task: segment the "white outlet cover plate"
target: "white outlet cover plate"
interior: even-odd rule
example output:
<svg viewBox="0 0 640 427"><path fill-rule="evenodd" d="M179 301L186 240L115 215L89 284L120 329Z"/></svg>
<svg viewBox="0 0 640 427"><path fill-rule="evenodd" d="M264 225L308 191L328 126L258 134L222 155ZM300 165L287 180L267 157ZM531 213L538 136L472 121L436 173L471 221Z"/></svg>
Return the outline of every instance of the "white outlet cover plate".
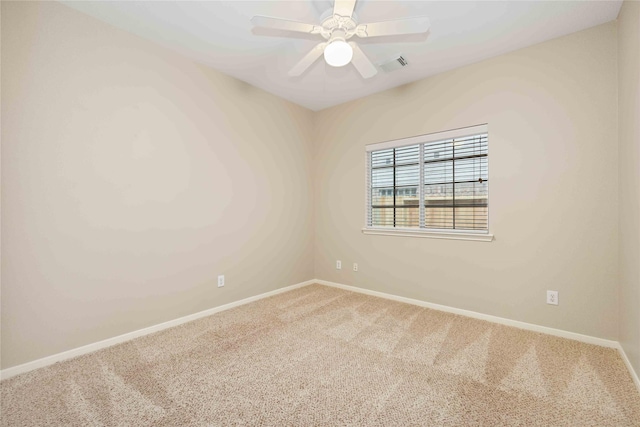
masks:
<svg viewBox="0 0 640 427"><path fill-rule="evenodd" d="M547 293L547 304L556 305L558 305L558 291L554 291L548 290Z"/></svg>

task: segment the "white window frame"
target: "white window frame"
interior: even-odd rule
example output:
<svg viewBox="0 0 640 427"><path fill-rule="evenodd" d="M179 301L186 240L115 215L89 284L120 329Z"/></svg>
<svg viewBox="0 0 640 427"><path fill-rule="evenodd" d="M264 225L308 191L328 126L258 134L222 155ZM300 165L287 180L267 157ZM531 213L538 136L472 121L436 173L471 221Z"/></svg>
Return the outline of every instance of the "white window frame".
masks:
<svg viewBox="0 0 640 427"><path fill-rule="evenodd" d="M474 126L389 141L366 145L365 168L366 179L365 184L366 190L365 205L365 226L362 230L363 234L377 235L415 237L442 239L465 240L491 242L495 236L489 232L490 225L488 216L488 230L461 230L449 229L445 230L421 228L410 228L369 226L369 211L371 207L371 152L381 150L420 144L421 154L423 149L423 144L427 143L488 133L488 124ZM420 204L424 203L422 199L423 179L424 168L421 161L420 168L420 183L418 190ZM421 224L425 220L421 218Z"/></svg>

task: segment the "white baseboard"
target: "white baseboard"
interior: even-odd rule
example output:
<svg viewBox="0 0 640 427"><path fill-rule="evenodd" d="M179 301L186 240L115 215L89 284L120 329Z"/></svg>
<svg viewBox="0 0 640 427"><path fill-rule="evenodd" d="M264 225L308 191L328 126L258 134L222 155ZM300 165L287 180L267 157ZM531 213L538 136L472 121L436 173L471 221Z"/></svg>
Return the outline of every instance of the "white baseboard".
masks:
<svg viewBox="0 0 640 427"><path fill-rule="evenodd" d="M323 280L317 279L315 283L387 299L419 306L478 319L531 331L538 332L600 346L617 349L621 356L639 392L640 392L640 380L622 347L619 342L543 326L476 312L452 307L394 295L385 293Z"/></svg>
<svg viewBox="0 0 640 427"><path fill-rule="evenodd" d="M620 343L617 343L617 348L630 374L639 392L640 392L640 379L634 369L623 348Z"/></svg>
<svg viewBox="0 0 640 427"><path fill-rule="evenodd" d="M469 317L532 331L570 339L586 343L617 349L628 369L635 384L640 392L640 380L619 342L514 320L481 313L394 295L319 279L314 279L303 282L254 296L162 323L87 345L2 370L0 370L0 381L14 376L105 348L201 318L288 291L315 283L382 298Z"/></svg>
<svg viewBox="0 0 640 427"><path fill-rule="evenodd" d="M324 285L387 299L419 306L441 311L496 323L532 331L570 339L586 343L612 348L619 348L618 342L572 332L509 319L477 312L452 307L394 295L323 280L317 280L314 282Z"/></svg>
<svg viewBox="0 0 640 427"><path fill-rule="evenodd" d="M0 371L0 380L7 379L20 374L51 365L58 362L66 360L102 349L143 336L173 327L204 317L262 299L298 288L306 286L317 282L314 280L310 280L282 288L209 309L179 318L148 327L94 343L49 356L9 368Z"/></svg>

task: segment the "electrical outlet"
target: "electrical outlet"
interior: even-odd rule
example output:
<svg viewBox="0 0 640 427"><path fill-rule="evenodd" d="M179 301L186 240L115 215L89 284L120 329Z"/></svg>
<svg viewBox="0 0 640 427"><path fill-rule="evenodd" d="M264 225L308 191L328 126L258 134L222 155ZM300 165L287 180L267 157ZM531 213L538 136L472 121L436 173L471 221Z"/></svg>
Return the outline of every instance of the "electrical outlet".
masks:
<svg viewBox="0 0 640 427"><path fill-rule="evenodd" d="M342 268L341 263L340 259L339 261L338 259L336 262L336 269L340 270Z"/></svg>
<svg viewBox="0 0 640 427"><path fill-rule="evenodd" d="M558 291L547 290L547 298L546 303L549 304L554 305L558 305Z"/></svg>
<svg viewBox="0 0 640 427"><path fill-rule="evenodd" d="M356 272L358 271L358 265L357 263L353 263L353 271Z"/></svg>
<svg viewBox="0 0 640 427"><path fill-rule="evenodd" d="M224 275L219 275L218 278L218 287L223 287L225 283L225 279Z"/></svg>

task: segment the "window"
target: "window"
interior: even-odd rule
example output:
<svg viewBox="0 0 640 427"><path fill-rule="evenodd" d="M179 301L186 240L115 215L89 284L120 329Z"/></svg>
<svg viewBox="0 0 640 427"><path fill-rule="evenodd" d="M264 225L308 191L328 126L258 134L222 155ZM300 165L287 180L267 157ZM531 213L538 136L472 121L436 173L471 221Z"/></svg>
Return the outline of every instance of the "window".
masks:
<svg viewBox="0 0 640 427"><path fill-rule="evenodd" d="M367 146L367 197L365 234L382 234L418 235L424 237L452 238L491 241L493 236L488 234L488 138L487 125L477 126L381 143Z"/></svg>

